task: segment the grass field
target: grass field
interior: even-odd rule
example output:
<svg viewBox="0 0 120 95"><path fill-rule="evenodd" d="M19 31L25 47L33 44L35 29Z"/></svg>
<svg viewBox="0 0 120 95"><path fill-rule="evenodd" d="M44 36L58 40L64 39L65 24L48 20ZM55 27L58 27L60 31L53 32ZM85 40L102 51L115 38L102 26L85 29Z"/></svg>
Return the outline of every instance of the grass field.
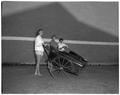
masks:
<svg viewBox="0 0 120 95"><path fill-rule="evenodd" d="M91 93L98 94L108 93L112 94L119 93L119 67L117 66L86 66L86 68L84 70L80 71L79 76L77 76L70 74L65 75L62 73L58 73L60 74L55 73L55 78L53 79L50 75L46 68L46 66L41 66L40 69L43 76L42 77L36 76L34 75L34 71L35 67L33 66L26 66L22 65L24 66L2 66L2 93L6 93L4 94L11 93L18 93L22 94L25 93L29 94L38 93L43 94L41 93L46 93L50 94L55 93L67 94L72 93L76 94L76 93L80 94L84 93L85 94L93 94Z"/></svg>

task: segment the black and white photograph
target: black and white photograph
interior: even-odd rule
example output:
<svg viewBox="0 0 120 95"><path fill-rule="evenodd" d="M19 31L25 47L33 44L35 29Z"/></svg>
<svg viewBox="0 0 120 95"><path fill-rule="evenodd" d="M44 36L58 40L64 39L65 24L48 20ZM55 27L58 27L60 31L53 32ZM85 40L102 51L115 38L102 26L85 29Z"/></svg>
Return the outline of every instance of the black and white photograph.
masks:
<svg viewBox="0 0 120 95"><path fill-rule="evenodd" d="M119 25L119 1L56 1L19 1L1 1L1 93L4 94L119 94Z"/></svg>

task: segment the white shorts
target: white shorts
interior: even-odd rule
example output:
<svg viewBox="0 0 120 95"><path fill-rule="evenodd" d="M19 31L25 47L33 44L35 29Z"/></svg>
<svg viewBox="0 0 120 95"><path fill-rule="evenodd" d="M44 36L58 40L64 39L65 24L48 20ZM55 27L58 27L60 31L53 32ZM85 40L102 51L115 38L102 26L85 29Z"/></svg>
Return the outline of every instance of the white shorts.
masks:
<svg viewBox="0 0 120 95"><path fill-rule="evenodd" d="M35 51L36 55L40 55L43 56L43 51Z"/></svg>

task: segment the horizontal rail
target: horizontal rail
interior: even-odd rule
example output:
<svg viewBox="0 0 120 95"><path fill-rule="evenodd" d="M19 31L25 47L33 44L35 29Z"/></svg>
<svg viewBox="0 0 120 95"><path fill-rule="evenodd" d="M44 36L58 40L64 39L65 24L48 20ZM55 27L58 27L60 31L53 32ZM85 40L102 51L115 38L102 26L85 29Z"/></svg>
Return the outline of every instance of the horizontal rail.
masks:
<svg viewBox="0 0 120 95"><path fill-rule="evenodd" d="M117 42L105 42L91 41L86 41L72 40L64 40L65 43L72 44L79 44L92 45L106 45L115 46L120 44ZM25 41L33 41L36 39L33 37L23 37L9 36L2 36L2 40L12 40ZM48 42L52 39L48 39L44 38L45 39L43 40Z"/></svg>

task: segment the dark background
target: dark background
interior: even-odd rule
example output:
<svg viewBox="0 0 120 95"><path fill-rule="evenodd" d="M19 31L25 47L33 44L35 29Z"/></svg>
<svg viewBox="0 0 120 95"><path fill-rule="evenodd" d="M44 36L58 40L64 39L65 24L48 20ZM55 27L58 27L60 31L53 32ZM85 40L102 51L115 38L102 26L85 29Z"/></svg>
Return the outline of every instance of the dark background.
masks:
<svg viewBox="0 0 120 95"><path fill-rule="evenodd" d="M50 3L36 2L28 4L28 2L2 2L2 36L6 36L35 37L36 31L40 27L44 29L45 32L44 35L45 38L50 38L55 33L58 37L62 37L67 40L89 41L111 42L118 42L118 10L118 4L117 2L101 3L81 3L75 4L68 2L70 3L60 3L56 2ZM108 65L113 64L118 64L118 46L92 45L72 44L68 44L70 48L82 56L88 59L89 60L89 64L104 64ZM30 41L18 41L6 40L2 40L2 63L26 63L33 64L35 63L34 54L34 42ZM85 16L88 15L87 19L83 16ZM26 5L28 6L30 7L26 7ZM98 14L101 13L101 15Z"/></svg>

